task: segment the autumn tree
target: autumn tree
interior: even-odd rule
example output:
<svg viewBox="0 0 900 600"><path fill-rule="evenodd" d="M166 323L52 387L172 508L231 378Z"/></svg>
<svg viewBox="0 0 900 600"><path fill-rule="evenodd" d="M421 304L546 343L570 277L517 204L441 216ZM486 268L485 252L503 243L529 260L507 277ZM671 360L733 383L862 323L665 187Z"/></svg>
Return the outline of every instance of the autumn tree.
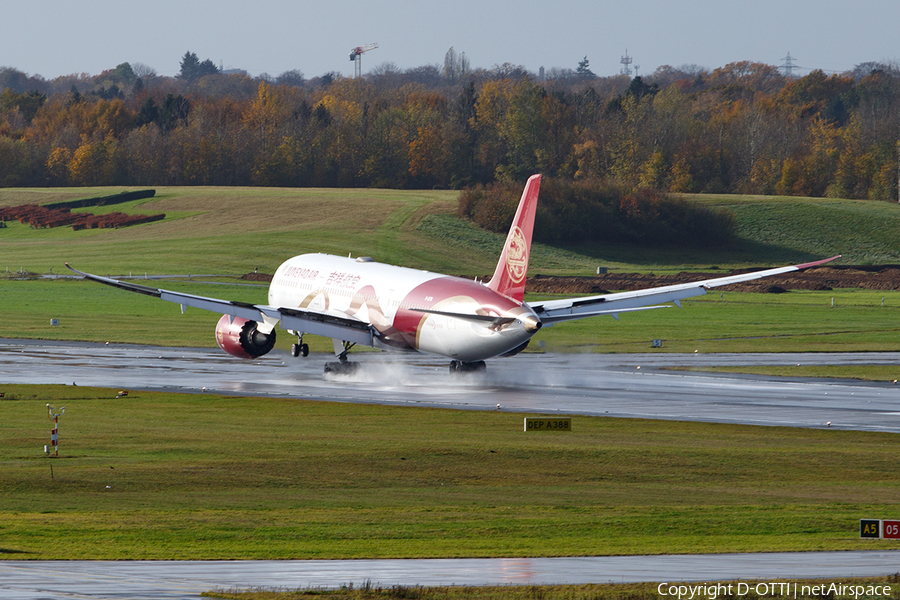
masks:
<svg viewBox="0 0 900 600"><path fill-rule="evenodd" d="M70 75L48 81L10 68L0 68L0 185L132 184L285 185L373 185L397 187L460 187L499 180L518 181L535 172L586 183L611 179L626 190L642 186L656 191L805 194L877 199L896 197L896 141L900 136L900 71L890 64L866 63L848 73L831 75L816 70L801 78L784 78L774 66L743 61L710 71L693 65L660 68L643 78L585 77L590 66L585 57L575 69L551 69L541 82L521 66L509 63L486 69L470 69L464 55L449 50L442 66L426 65L405 70L388 63L355 80L334 73L308 78L291 70L274 81L244 73L212 76L216 66L186 52L178 78L159 76L146 65L123 63L96 76ZM641 215L657 209L634 195L627 205Z"/></svg>
<svg viewBox="0 0 900 600"><path fill-rule="evenodd" d="M413 92L406 99L403 106L408 118L408 144L409 184L418 187L447 187L450 181L449 166L449 148L447 142L447 132L448 102L445 95L438 93Z"/></svg>
<svg viewBox="0 0 900 600"><path fill-rule="evenodd" d="M303 74L300 70L289 70L281 74L276 78L275 83L278 85L285 85L297 87L301 87L305 84L306 80Z"/></svg>
<svg viewBox="0 0 900 600"><path fill-rule="evenodd" d="M617 122L617 127L609 141L609 152L611 160L610 169L610 174L616 181L632 186L637 184L640 172L640 168L646 159L648 149L642 142L643 126L650 114L652 103L650 98L642 100L631 94L626 94L620 101L619 109L614 112Z"/></svg>
<svg viewBox="0 0 900 600"><path fill-rule="evenodd" d="M478 134L478 119L477 104L478 96L474 82L469 82L460 92L449 108L449 118L446 130L446 140L449 165L450 186L455 189L484 179L479 167L478 154L479 141Z"/></svg>
<svg viewBox="0 0 900 600"><path fill-rule="evenodd" d="M502 164L506 157L506 149L505 140L501 133L502 123L507 114L510 96L513 92L513 82L509 79L502 79L488 81L484 83L478 93L475 105L476 113L475 126L479 141L477 161L492 180L495 176L496 168Z"/></svg>
<svg viewBox="0 0 900 600"><path fill-rule="evenodd" d="M256 98L251 102L243 116L244 123L258 138L258 151L264 154L267 150L276 140L279 126L288 114L288 108L285 104L278 88L260 81Z"/></svg>
<svg viewBox="0 0 900 600"><path fill-rule="evenodd" d="M47 98L45 94L34 90L24 93L18 94L7 88L0 96L0 109L8 110L17 109L27 123L31 122L41 107L46 102Z"/></svg>
<svg viewBox="0 0 900 600"><path fill-rule="evenodd" d="M110 185L121 183L123 156L117 141L110 136L102 140L94 142L86 138L74 153L69 164L70 175L73 182L79 185L91 186L102 185Z"/></svg>
<svg viewBox="0 0 900 600"><path fill-rule="evenodd" d="M42 180L43 172L36 149L25 141L13 139L0 135L0 187L12 187L34 185L34 182Z"/></svg>

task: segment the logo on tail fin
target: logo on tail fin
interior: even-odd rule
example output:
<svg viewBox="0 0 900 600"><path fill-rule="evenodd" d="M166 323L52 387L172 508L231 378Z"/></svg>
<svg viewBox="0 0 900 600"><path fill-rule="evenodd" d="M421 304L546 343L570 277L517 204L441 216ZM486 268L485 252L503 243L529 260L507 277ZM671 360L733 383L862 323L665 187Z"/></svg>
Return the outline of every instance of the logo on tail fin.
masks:
<svg viewBox="0 0 900 600"><path fill-rule="evenodd" d="M533 175L527 182L492 278L488 284L488 288L521 303L524 298L532 235L541 175Z"/></svg>
<svg viewBox="0 0 900 600"><path fill-rule="evenodd" d="M519 283L525 278L527 272L529 247L525 235L518 226L514 226L513 230L508 240L506 251L506 270L512 282Z"/></svg>

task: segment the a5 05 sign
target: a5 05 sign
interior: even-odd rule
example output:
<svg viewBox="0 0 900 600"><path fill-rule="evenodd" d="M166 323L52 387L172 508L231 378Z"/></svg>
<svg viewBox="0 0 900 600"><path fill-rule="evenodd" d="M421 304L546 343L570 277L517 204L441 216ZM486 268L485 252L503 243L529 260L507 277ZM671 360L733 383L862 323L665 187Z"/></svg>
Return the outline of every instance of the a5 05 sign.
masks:
<svg viewBox="0 0 900 600"><path fill-rule="evenodd" d="M896 539L900 540L900 520L860 519L860 538L883 539Z"/></svg>

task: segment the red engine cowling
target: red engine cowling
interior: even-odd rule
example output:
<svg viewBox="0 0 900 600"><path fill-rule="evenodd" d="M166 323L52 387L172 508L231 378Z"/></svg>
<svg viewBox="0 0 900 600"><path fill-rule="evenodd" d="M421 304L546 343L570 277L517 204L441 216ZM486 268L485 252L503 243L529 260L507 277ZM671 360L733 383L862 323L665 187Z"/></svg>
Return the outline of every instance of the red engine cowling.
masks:
<svg viewBox="0 0 900 600"><path fill-rule="evenodd" d="M258 322L235 317L231 323L229 315L223 315L216 326L216 339L220 348L227 353L238 358L254 359L271 351L274 346L276 338L274 329L268 335L258 331Z"/></svg>

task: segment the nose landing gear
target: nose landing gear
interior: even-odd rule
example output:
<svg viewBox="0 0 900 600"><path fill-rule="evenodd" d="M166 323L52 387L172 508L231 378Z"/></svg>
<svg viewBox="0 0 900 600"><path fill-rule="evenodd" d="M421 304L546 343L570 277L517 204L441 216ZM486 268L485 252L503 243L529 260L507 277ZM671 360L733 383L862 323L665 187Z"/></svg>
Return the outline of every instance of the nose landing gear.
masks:
<svg viewBox="0 0 900 600"><path fill-rule="evenodd" d="M325 373L330 373L340 375L345 375L355 373L359 367L359 363L353 363L349 362L347 356L348 352L355 344L355 343L333 339L336 356L339 362L326 362L324 369Z"/></svg>

